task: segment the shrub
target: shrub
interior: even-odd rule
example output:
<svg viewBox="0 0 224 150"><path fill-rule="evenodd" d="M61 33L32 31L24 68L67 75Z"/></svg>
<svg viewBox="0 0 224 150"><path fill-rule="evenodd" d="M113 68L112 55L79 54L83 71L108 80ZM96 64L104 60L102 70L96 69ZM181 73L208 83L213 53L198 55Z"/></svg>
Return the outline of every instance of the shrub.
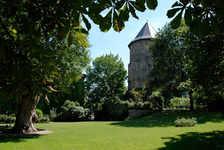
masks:
<svg viewBox="0 0 224 150"><path fill-rule="evenodd" d="M145 109L149 109L153 110L153 104L150 102L144 102L144 107Z"/></svg>
<svg viewBox="0 0 224 150"><path fill-rule="evenodd" d="M154 110L153 107L152 103L149 101L145 101L147 102L141 102L135 103L133 102L129 103L129 108L134 109L147 109Z"/></svg>
<svg viewBox="0 0 224 150"><path fill-rule="evenodd" d="M43 118L43 114L42 110L38 109L35 110L35 111L38 117L38 121L39 121Z"/></svg>
<svg viewBox="0 0 224 150"><path fill-rule="evenodd" d="M130 95L129 101L132 102L136 103L136 104L140 102L144 102L146 100L147 94L147 89L143 88L141 89L132 89L129 94L130 94L129 97Z"/></svg>
<svg viewBox="0 0 224 150"><path fill-rule="evenodd" d="M15 122L16 120L16 118L14 114L7 115L3 114L0 114L0 122L11 123Z"/></svg>
<svg viewBox="0 0 224 150"><path fill-rule="evenodd" d="M122 101L117 97L113 99L110 99L106 100L104 104L102 106L102 110L96 111L95 112L95 119L98 120L123 120L127 118L128 116L128 110L130 103L127 101Z"/></svg>
<svg viewBox="0 0 224 150"><path fill-rule="evenodd" d="M158 90L157 91L153 91L152 93L148 98L151 103L152 103L152 108L153 106L154 110L158 110L161 111L163 109L164 105L164 97L163 97L161 92Z"/></svg>
<svg viewBox="0 0 224 150"><path fill-rule="evenodd" d="M56 109L52 108L54 109L50 110L50 118L48 118L52 121L56 120L54 119L57 118L57 114Z"/></svg>
<svg viewBox="0 0 224 150"><path fill-rule="evenodd" d="M193 126L197 124L196 118L190 118L192 119L189 118L187 119L183 117L181 118L177 118L177 120L175 120L175 123L177 127L188 127Z"/></svg>
<svg viewBox="0 0 224 150"><path fill-rule="evenodd" d="M175 97L176 98L172 98L170 101L172 110L173 109L179 108L184 109L185 107L185 109L190 107L190 99L188 98L183 98Z"/></svg>
<svg viewBox="0 0 224 150"><path fill-rule="evenodd" d="M39 120L39 122L43 122L47 123L50 122L49 116L43 116L41 120Z"/></svg>
<svg viewBox="0 0 224 150"><path fill-rule="evenodd" d="M67 99L61 108L62 110L55 119L57 121L70 121L87 120L88 118L88 116L90 112L89 109L86 109L81 106L80 106L78 102L75 102L68 100Z"/></svg>

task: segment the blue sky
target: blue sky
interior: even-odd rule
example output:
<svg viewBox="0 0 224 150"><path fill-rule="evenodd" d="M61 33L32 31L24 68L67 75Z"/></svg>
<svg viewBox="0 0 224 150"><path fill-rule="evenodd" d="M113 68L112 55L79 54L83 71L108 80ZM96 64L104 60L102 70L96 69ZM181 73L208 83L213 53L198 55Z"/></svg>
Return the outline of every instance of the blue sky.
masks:
<svg viewBox="0 0 224 150"><path fill-rule="evenodd" d="M158 29L163 27L166 23L170 21L167 17L166 14L167 10L169 10L172 5L177 0L158 0L158 6L155 11L149 10L148 10L142 13L137 13L139 20L136 19L132 17L130 17L128 22L125 23L125 27L121 32L117 32L112 29L107 32L101 32L98 26L92 23L92 27L89 33L89 42L91 46L90 49L89 47L91 53L90 54L92 59L94 59L102 55L111 53L116 55L117 53L124 63L126 69L128 69L129 57L129 51L128 44L133 40L144 25L147 20L155 30L158 31Z"/></svg>

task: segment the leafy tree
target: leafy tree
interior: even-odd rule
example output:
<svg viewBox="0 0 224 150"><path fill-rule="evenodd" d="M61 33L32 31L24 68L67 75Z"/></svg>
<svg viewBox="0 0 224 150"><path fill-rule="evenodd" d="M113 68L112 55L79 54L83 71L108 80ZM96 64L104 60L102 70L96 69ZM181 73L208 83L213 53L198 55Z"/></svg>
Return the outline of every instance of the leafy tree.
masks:
<svg viewBox="0 0 224 150"><path fill-rule="evenodd" d="M125 86L125 81L127 77L127 71L125 70L123 62L120 60L118 55L114 56L113 54L107 54L109 55L104 55L97 58L93 61L93 66L87 72L87 78L86 82L87 90L86 88L88 99L90 104L104 103L106 100L115 98L117 96L123 95L126 89Z"/></svg>
<svg viewBox="0 0 224 150"><path fill-rule="evenodd" d="M201 98L206 99L206 103L209 107L209 109L215 110L224 108L224 91L223 87L224 81L223 65L224 55L223 56L224 48L224 36L223 38L224 32L223 28L224 20L224 1L216 0L198 0L194 1L188 0L180 0L173 4L172 9L167 12L167 16L170 18L174 17L171 23L172 27L175 28L179 27L182 16L184 14L184 19L186 23L190 28L190 30L193 35L189 35L186 40L186 45L189 50L187 54L188 59L191 60L189 67L188 66L190 79L194 88L192 89L198 89L195 91L200 91Z"/></svg>
<svg viewBox="0 0 224 150"><path fill-rule="evenodd" d="M148 80L148 84L151 89L162 89L162 92L165 97L165 99L169 99L175 96L181 96L181 91L177 89L179 83L185 81L187 77L187 73L185 69L184 69L187 63L186 56L185 58L186 47L184 44L184 39L185 38L181 37L181 33L184 33L186 29L187 30L184 26L178 30L173 30L169 25L165 25L162 30L159 31L156 38L154 39L153 39L152 43L149 48L151 55L153 59L152 63L152 67ZM169 104L169 101L166 101L166 104Z"/></svg>
<svg viewBox="0 0 224 150"><path fill-rule="evenodd" d="M53 100L47 106L44 101L40 101L37 107L44 111L44 113L48 113L49 114L51 109L57 109L57 111L60 111L61 107L64 103L65 100L68 99L77 100L83 107L84 101L84 87L83 78L85 78L85 75L83 75L83 72L86 68L90 62L90 58L88 50L84 48L78 43L73 43L76 45L70 45L72 46L68 48L65 43L64 41L61 48L61 50L56 51L57 60L57 64L60 69L59 76L60 77L55 80L54 81L54 86L57 90L57 92L48 93L47 95L50 100ZM53 63L56 63L56 59L55 62ZM57 45L57 43L54 44Z"/></svg>
<svg viewBox="0 0 224 150"><path fill-rule="evenodd" d="M204 98L206 104L210 110L222 110L224 107L224 87L223 89L224 83L224 62L223 64L224 56L224 40L223 42L224 37L223 35L219 35L213 36L214 35L210 35L202 39L195 38L189 37L187 43L188 49L187 56L190 61L191 59L191 62L188 67L189 72L189 76L192 82L193 88L199 89L200 92Z"/></svg>
<svg viewBox="0 0 224 150"><path fill-rule="evenodd" d="M55 53L58 51L52 39L56 40L58 45L62 42L66 42L67 46L71 46L75 42L77 42L84 46L86 46L85 36L81 33L86 32L83 28L80 28L80 20L82 19L88 30L92 27L88 20L91 19L96 25L97 23L102 31L108 31L113 26L114 30L121 31L124 27L124 22L129 20L129 14L136 18L137 18L135 11L145 11L145 4L150 9L155 9L157 6L157 0L138 0L134 1L124 0L114 0L110 1L96 0L70 0L66 1L54 0L41 0L37 1L31 0L2 0L0 3L0 35L1 48L0 55L0 79L1 77L0 88L1 93L7 93L7 95L14 95L19 104L19 108L16 123L14 127L15 131L21 133L28 133L36 130L33 125L31 119L33 113L41 95L45 97L47 92L52 91L56 91L50 86L53 80L59 78L61 68L57 64L60 60L55 57ZM108 11L106 16L102 17L100 12L104 11Z"/></svg>

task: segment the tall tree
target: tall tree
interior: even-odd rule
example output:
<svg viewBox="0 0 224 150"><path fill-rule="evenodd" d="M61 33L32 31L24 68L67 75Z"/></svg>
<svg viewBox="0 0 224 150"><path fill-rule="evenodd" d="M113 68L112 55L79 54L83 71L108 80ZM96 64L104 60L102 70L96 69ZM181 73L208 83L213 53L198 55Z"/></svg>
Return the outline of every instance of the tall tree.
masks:
<svg viewBox="0 0 224 150"><path fill-rule="evenodd" d="M189 73L192 83L196 87L200 87L201 95L207 95L205 96L200 96L207 100L206 102L210 109L215 110L224 108L224 88L223 90L224 78L223 64L224 56L224 32L223 28L224 20L224 1L216 0L197 0L193 1L189 0L179 0L173 4L172 9L167 12L167 16L170 18L174 18L171 23L172 27L175 28L179 27L181 20L183 15L186 23L190 28L191 34L194 34L187 37L186 44L189 50L187 53L187 57L191 60L191 64L189 66Z"/></svg>
<svg viewBox="0 0 224 150"><path fill-rule="evenodd" d="M114 56L113 54L107 54L109 55L104 55L97 58L93 61L93 67L88 70L87 73L87 78L86 82L87 88L87 93L88 99L90 104L95 104L102 103L109 99L114 98L123 94L124 94L125 90L126 90L125 85L125 81L127 77L127 71L125 70L123 62L119 59L118 55Z"/></svg>
<svg viewBox="0 0 224 150"><path fill-rule="evenodd" d="M169 25L165 25L158 33L156 38L154 39L153 39L152 43L149 48L153 60L151 69L148 80L149 87L153 89L162 89L162 92L166 99L166 100L175 96L179 96L181 95L181 91L177 88L180 82L181 82L185 81L187 77L187 73L185 69L187 62L185 55L186 51L186 47L184 44L184 40L183 36L182 36L187 29L186 26L182 25L182 27L177 30L172 29ZM166 101L167 105L170 101Z"/></svg>
<svg viewBox="0 0 224 150"><path fill-rule="evenodd" d="M1 48L0 55L0 79L0 91L8 95L13 94L16 98L20 105L15 126L15 131L22 133L28 133L36 130L32 124L31 117L38 102L41 95L46 95L47 90L54 91L49 85L51 84L50 80L58 78L60 70L52 57L57 50L48 46L52 41L55 36L59 43L66 39L67 46L71 46L74 40L85 46L85 40L80 32L87 32L83 28L79 28L80 24L80 19L82 19L88 30L92 27L88 20L91 19L96 25L97 23L102 31L108 31L113 26L114 30L121 31L124 27L124 22L129 20L129 14L136 18L137 18L135 11L145 11L145 4L150 9L155 9L157 6L157 0L138 0L134 1L124 0L113 0L109 1L97 0L70 0L66 1L54 0L41 0L37 1L33 0L2 0L0 3L0 35ZM104 10L109 12L103 17L101 14Z"/></svg>

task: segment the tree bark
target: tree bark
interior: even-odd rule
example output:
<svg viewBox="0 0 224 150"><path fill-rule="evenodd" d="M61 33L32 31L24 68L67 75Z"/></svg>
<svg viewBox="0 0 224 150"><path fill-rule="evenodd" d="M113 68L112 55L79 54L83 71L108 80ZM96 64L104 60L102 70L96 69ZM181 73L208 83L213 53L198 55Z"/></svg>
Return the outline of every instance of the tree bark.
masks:
<svg viewBox="0 0 224 150"><path fill-rule="evenodd" d="M34 125L32 121L32 117L35 112L36 105L38 104L40 98L39 97L39 96L32 97L30 96L22 96L20 102L18 106L18 110L16 118L16 122L13 128L13 132L15 133L22 134L26 134L39 131L34 127Z"/></svg>

